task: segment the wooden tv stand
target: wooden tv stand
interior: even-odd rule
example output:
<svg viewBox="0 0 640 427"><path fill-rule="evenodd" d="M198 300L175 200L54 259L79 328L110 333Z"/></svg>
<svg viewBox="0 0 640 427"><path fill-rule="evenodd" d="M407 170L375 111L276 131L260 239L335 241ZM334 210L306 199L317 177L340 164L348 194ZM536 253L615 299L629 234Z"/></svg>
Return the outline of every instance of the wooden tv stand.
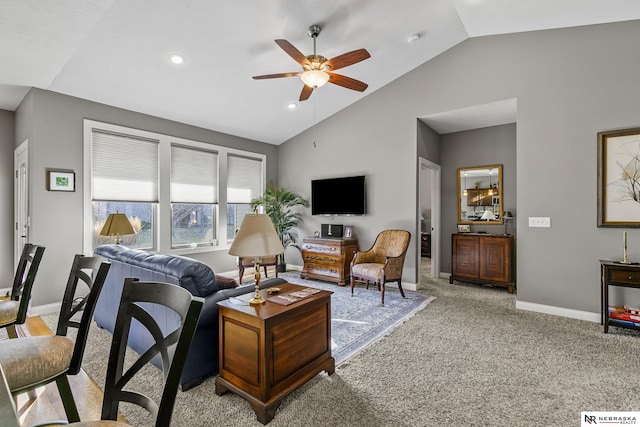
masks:
<svg viewBox="0 0 640 427"><path fill-rule="evenodd" d="M356 250L358 250L358 243L357 239L345 238L304 238L301 250L304 264L300 277L317 279L336 283L341 286L345 286L349 282L350 274L350 264Z"/></svg>

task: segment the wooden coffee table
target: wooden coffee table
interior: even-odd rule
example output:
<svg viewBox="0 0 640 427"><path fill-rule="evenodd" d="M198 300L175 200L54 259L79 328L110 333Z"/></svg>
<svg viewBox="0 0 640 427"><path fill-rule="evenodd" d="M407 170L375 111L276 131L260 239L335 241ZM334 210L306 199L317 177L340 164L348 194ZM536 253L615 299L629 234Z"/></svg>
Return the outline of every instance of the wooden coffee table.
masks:
<svg viewBox="0 0 640 427"><path fill-rule="evenodd" d="M283 305L270 301L258 306L243 305L232 299L219 302L220 348L220 371L215 383L216 395L222 395L228 390L238 394L249 402L259 421L265 425L272 419L283 398L324 369L330 376L335 370L335 361L331 354L331 291L321 291L312 296L288 305ZM305 289L305 287L287 283L279 286L281 295L290 292ZM264 290L260 292L265 299L278 294L270 295Z"/></svg>

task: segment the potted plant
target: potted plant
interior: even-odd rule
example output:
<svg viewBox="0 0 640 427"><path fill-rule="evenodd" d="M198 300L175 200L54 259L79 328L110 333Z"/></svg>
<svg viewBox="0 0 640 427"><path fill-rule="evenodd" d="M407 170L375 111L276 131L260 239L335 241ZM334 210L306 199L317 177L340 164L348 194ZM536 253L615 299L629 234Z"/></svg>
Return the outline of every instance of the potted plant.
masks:
<svg viewBox="0 0 640 427"><path fill-rule="evenodd" d="M285 188L278 189L274 185L270 183L262 196L255 198L250 202L252 209L256 210L260 206L264 207L264 213L268 215L271 219L278 235L285 249L290 245L299 249L301 248L296 242L298 235L294 229L301 220L301 213L293 209L299 206L309 207L309 202L301 196ZM284 254L279 255L278 270L280 272L286 271L286 264Z"/></svg>

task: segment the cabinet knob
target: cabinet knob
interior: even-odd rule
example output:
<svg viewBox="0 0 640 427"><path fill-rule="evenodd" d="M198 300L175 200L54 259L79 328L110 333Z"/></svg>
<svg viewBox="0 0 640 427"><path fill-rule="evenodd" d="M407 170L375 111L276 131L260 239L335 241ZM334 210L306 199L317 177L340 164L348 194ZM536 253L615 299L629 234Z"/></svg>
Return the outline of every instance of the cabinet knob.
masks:
<svg viewBox="0 0 640 427"><path fill-rule="evenodd" d="M629 275L628 280L632 280L633 278L634 277L630 276Z"/></svg>

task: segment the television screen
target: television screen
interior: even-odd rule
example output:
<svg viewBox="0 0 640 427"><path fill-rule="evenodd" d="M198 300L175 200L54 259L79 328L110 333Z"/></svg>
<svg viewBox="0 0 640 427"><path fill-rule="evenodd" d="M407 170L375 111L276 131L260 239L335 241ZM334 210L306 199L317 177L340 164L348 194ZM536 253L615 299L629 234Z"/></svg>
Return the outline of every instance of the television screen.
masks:
<svg viewBox="0 0 640 427"><path fill-rule="evenodd" d="M311 197L311 203L312 215L364 215L366 212L366 199L365 176L355 176L352 177L312 180Z"/></svg>

